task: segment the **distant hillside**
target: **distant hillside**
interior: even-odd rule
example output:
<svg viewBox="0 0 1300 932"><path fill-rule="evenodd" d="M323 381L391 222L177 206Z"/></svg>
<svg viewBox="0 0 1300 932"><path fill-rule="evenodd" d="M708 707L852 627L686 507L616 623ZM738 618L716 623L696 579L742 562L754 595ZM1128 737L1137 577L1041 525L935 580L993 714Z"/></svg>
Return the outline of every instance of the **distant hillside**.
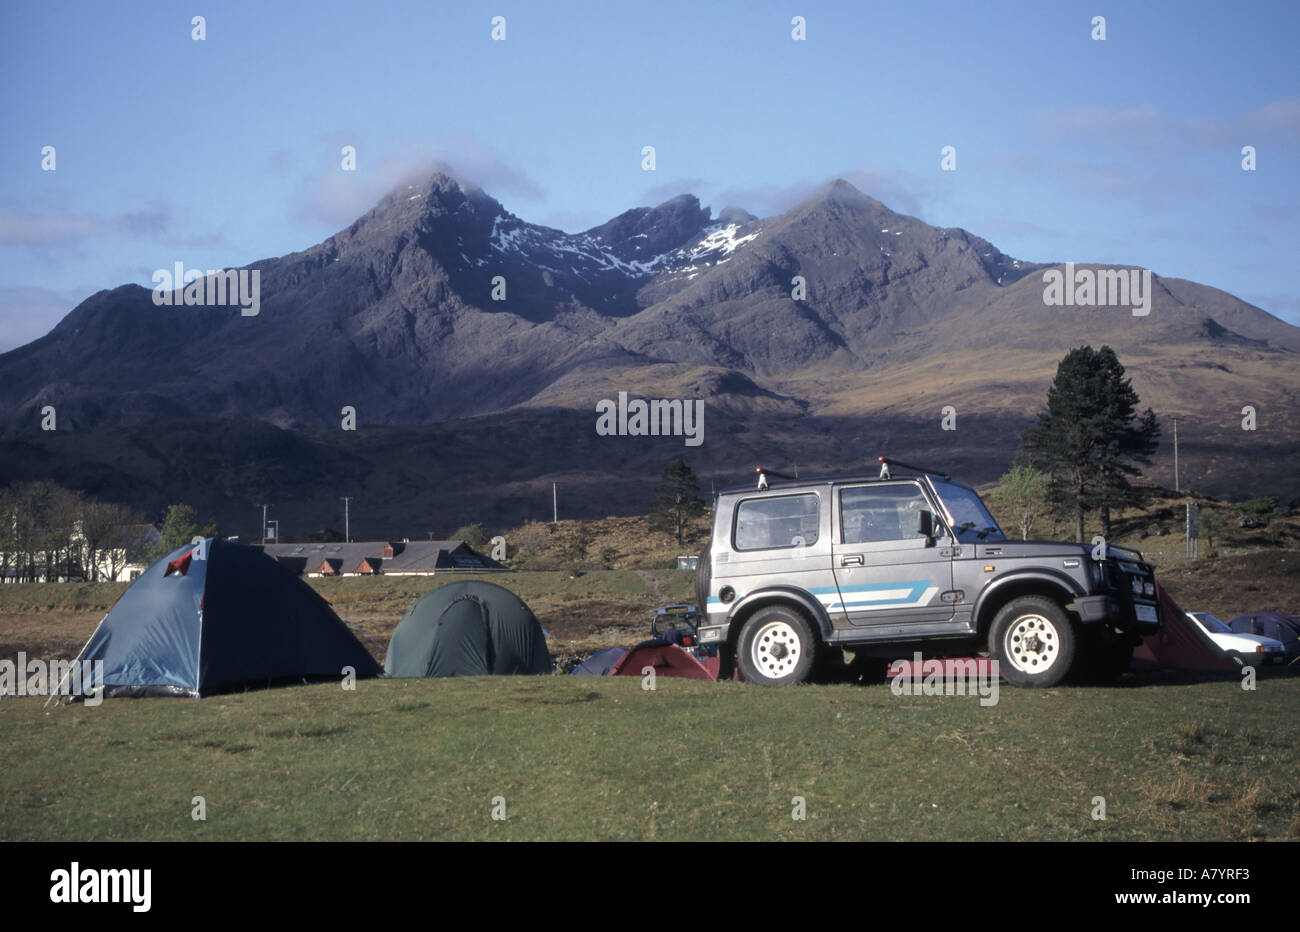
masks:
<svg viewBox="0 0 1300 932"><path fill-rule="evenodd" d="M156 307L148 290L131 284L88 297L45 337L0 357L0 481L46 476L155 510L174 500L191 501L238 528L253 523L251 504L274 500L286 524L337 525L336 496L354 495L361 522L431 524L445 532L464 519L515 522L548 512L550 482L561 482L574 516L638 512L668 458L682 453L706 479L729 482L761 463L846 469L881 452L931 461L980 482L997 477L1042 401L1058 360L1074 345L1113 345L1142 397L1166 421L1166 439L1153 475L1171 484L1171 419L1178 417L1182 481L1215 494L1300 494L1293 456L1300 443L1300 330L1211 286L1153 275L1150 314L1138 317L1128 308L1046 306L1042 265L1021 262L962 229L929 227L837 181L783 215L760 219L733 207L716 216L689 194L626 213L583 233L571 234L525 222L478 189L440 174L395 192L345 230L302 252L256 263L262 295L257 317L230 307ZM596 436L595 405L623 391L634 397L704 400L705 444L686 448L680 438ZM46 405L57 411L58 431L40 430ZM1257 431L1240 429L1245 405L1256 409ZM957 431L939 429L947 406L956 410ZM356 431L340 430L344 408L355 410Z"/></svg>

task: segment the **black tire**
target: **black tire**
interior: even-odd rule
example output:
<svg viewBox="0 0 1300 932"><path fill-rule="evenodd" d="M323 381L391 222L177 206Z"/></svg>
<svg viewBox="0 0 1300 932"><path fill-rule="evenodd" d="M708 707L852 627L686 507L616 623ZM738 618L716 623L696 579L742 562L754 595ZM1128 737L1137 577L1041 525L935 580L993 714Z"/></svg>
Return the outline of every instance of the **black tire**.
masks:
<svg viewBox="0 0 1300 932"><path fill-rule="evenodd" d="M1130 668L1135 645L1130 642L1110 640L1096 632L1087 641L1080 660L1076 665L1079 681L1096 684L1113 683Z"/></svg>
<svg viewBox="0 0 1300 932"><path fill-rule="evenodd" d="M694 581L695 591L696 609L702 619L707 619L707 600L711 583L711 542L705 545L698 558Z"/></svg>
<svg viewBox="0 0 1300 932"><path fill-rule="evenodd" d="M1070 673L1075 664L1077 637L1074 624L1065 610L1052 599L1040 596L1022 596L1011 601L998 612L989 631L989 652L999 663L1000 675L1014 686L1044 688L1057 685Z"/></svg>
<svg viewBox="0 0 1300 932"><path fill-rule="evenodd" d="M781 606L772 606L758 610L746 621L737 644L736 662L745 681L769 686L784 685L806 681L811 675L816 662L817 644L811 625L801 612Z"/></svg>

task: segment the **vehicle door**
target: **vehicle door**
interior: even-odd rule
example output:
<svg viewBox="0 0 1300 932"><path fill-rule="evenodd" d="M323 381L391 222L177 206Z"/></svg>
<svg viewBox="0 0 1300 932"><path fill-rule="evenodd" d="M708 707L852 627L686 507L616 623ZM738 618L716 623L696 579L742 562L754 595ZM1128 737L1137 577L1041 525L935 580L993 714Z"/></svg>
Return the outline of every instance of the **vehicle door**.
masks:
<svg viewBox="0 0 1300 932"><path fill-rule="evenodd" d="M842 609L851 625L858 626L951 622L955 608L942 597L952 589L952 547L945 528L918 484L912 481L837 485L834 490L834 515L832 561ZM926 535L922 515L928 513L931 533Z"/></svg>

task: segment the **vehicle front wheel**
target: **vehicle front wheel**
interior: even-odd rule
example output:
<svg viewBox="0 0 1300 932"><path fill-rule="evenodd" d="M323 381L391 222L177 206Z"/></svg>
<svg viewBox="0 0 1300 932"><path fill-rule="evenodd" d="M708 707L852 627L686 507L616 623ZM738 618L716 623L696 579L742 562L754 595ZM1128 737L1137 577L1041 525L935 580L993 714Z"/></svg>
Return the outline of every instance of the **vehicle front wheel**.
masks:
<svg viewBox="0 0 1300 932"><path fill-rule="evenodd" d="M1077 638L1074 627L1064 609L1051 599L1039 596L1023 596L1010 602L999 611L992 624L989 636L989 651L999 661L1000 675L1013 685L1031 687L1050 687L1059 684L1070 671L1074 664Z"/></svg>
<svg viewBox="0 0 1300 932"><path fill-rule="evenodd" d="M764 685L783 685L806 681L811 674L816 658L816 643L810 624L800 612L779 606L772 606L758 611L748 620L742 630L737 649L737 662L744 680Z"/></svg>

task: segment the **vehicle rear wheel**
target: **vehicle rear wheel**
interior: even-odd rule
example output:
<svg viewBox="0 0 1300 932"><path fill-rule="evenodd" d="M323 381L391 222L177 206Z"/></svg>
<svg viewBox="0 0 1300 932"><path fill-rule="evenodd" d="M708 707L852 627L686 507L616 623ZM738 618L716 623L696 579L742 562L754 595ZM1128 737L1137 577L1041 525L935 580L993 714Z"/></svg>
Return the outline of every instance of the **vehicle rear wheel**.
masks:
<svg viewBox="0 0 1300 932"><path fill-rule="evenodd" d="M810 625L804 616L797 611L781 606L773 606L759 610L750 617L742 630L737 649L737 662L744 680L764 685L783 685L806 681L811 674L816 659L817 645Z"/></svg>
<svg viewBox="0 0 1300 932"><path fill-rule="evenodd" d="M1039 596L1023 596L1011 601L999 611L992 624L989 636L989 651L999 662L1001 676L1014 686L1047 687L1058 685L1074 666L1077 639L1074 626L1065 610L1051 599Z"/></svg>

